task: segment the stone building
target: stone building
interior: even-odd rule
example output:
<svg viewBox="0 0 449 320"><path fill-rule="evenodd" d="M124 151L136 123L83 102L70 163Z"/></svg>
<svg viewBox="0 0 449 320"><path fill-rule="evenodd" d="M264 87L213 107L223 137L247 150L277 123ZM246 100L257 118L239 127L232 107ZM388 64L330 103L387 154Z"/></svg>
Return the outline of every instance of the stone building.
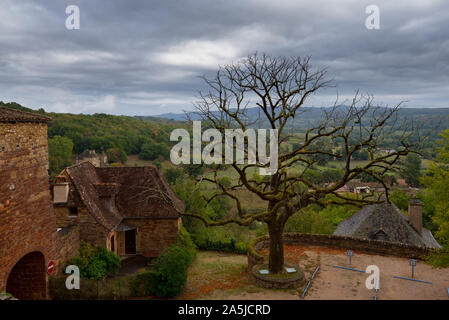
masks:
<svg viewBox="0 0 449 320"><path fill-rule="evenodd" d="M181 219L178 213L184 211L184 204L179 200L156 168L152 167L96 167L91 163L87 161L65 168L56 179L53 191L54 197L53 201L58 227L64 227L75 224L79 226L80 239L96 246L103 246L121 256L138 254L150 258L157 256L162 249L172 244L178 233L181 223Z"/></svg>
<svg viewBox="0 0 449 320"><path fill-rule="evenodd" d="M78 164L82 162L87 161L91 162L94 166L99 167L104 167L107 163L107 157L105 153L103 152L99 154L97 154L95 150L86 150L79 154L76 158L75 164Z"/></svg>
<svg viewBox="0 0 449 320"><path fill-rule="evenodd" d="M49 186L48 161L47 123L50 119L41 115L0 107L0 292L5 291L20 299L46 299L48 284L47 265L50 260L58 261L58 240L56 220L52 210L52 205Z"/></svg>
<svg viewBox="0 0 449 320"><path fill-rule="evenodd" d="M437 248L441 248L428 229L423 228L422 221L422 205L419 200L412 200L409 204L408 216L393 204L389 203L375 204L366 206L347 219L340 222L333 235L345 236L364 239L379 240L390 242L406 244L420 247Z"/></svg>
<svg viewBox="0 0 449 320"><path fill-rule="evenodd" d="M361 182L361 181L357 179L353 179L337 190L335 191L338 193L349 193L347 192L358 194L370 194L376 192L384 192L384 188L382 184L375 182Z"/></svg>

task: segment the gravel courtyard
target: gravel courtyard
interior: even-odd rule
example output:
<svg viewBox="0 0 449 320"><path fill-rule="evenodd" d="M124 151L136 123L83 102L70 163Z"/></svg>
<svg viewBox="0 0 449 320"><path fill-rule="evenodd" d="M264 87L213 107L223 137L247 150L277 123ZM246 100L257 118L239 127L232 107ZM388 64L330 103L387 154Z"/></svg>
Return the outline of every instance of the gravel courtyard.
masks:
<svg viewBox="0 0 449 320"><path fill-rule="evenodd" d="M438 299L449 300L446 288L449 288L449 268L441 269L435 269L419 260L415 272L415 279L429 281L433 284L421 283L393 278L392 276L411 277L411 270L408 259L386 256L366 254L355 251L351 266L349 266L345 250L321 247L285 246L285 257L287 262L299 264L303 269L308 281L318 264L320 268L304 300L314 299L319 300L327 299L360 300L373 299L376 290L368 290L365 285L368 274L334 268L335 265L365 270L368 265L377 265L380 270L380 290L377 296L377 300L413 299ZM177 299L236 299L240 300L251 299L280 299L285 300L300 299L305 286L294 289L284 290L270 290L257 287L252 284L252 279L246 269L247 259L246 255L226 254L210 251L200 251L196 260L189 269L188 279L184 291ZM265 250L261 254L268 254Z"/></svg>

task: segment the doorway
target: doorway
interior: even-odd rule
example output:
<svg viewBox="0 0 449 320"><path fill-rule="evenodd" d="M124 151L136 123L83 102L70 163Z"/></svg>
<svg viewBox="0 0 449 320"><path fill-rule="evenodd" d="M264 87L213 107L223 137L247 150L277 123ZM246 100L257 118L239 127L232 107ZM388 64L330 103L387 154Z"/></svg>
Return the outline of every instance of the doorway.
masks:
<svg viewBox="0 0 449 320"><path fill-rule="evenodd" d="M132 229L134 230L129 230L125 231L125 254L136 254L136 229Z"/></svg>

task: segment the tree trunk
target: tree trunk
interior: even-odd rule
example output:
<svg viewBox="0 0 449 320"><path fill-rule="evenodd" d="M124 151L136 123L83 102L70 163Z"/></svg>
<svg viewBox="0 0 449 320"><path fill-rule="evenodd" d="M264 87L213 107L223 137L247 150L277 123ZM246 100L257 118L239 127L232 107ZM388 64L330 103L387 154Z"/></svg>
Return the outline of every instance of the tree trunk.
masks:
<svg viewBox="0 0 449 320"><path fill-rule="evenodd" d="M283 225L281 225L277 222L272 222L268 224L269 237L270 239L269 262L269 269L270 273L278 273L282 271L284 264L284 251L282 235L283 233Z"/></svg>

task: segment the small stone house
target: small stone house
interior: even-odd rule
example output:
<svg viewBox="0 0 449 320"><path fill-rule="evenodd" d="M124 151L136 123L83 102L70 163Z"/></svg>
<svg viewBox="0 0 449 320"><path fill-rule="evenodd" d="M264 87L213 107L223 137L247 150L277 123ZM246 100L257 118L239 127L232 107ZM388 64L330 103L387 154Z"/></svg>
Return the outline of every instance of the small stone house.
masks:
<svg viewBox="0 0 449 320"><path fill-rule="evenodd" d="M56 179L53 189L53 201L58 227L62 228L72 224L79 225L80 239L96 246L103 246L121 256L138 254L150 258L156 257L162 249L172 244L176 238L181 225L181 219L179 212L184 211L184 204L177 197L155 167L95 167L91 162L87 161L66 168Z"/></svg>
<svg viewBox="0 0 449 320"><path fill-rule="evenodd" d="M406 244L420 247L437 248L441 248L430 231L422 226L422 203L418 200L412 200L409 204L408 216L404 214L401 210L391 203L374 204L366 206L347 219L340 222L333 234L336 235L356 238L367 239Z"/></svg>

